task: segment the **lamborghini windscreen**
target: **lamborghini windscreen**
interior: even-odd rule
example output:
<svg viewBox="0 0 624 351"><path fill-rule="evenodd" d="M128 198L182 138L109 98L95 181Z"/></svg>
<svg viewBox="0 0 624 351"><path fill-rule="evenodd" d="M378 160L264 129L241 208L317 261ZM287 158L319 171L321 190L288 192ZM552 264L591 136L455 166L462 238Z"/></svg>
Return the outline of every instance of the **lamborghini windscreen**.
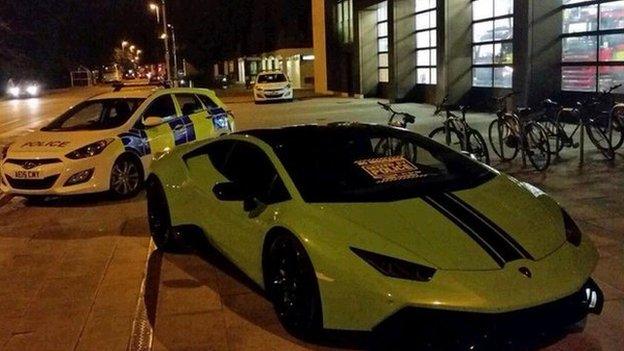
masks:
<svg viewBox="0 0 624 351"><path fill-rule="evenodd" d="M307 129L305 133L294 131L296 135L275 139L273 147L306 202L361 202L392 201L421 196L430 192L452 191L475 186L489 180L493 175L488 169L464 156L421 136L409 132L386 128L337 128L325 128Z"/></svg>

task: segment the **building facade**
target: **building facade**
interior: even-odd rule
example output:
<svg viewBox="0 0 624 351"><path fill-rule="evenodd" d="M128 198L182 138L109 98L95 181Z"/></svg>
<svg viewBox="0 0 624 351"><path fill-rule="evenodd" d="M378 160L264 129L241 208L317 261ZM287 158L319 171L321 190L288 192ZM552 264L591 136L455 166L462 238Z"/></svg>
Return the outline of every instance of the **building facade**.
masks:
<svg viewBox="0 0 624 351"><path fill-rule="evenodd" d="M312 0L315 51L317 71L317 90L358 96L387 98L399 102L404 101L434 103L449 95L450 100L485 108L492 104L490 97L514 90L518 92L517 104L535 104L547 97L569 102L624 81L624 1L618 0L323 0Z"/></svg>

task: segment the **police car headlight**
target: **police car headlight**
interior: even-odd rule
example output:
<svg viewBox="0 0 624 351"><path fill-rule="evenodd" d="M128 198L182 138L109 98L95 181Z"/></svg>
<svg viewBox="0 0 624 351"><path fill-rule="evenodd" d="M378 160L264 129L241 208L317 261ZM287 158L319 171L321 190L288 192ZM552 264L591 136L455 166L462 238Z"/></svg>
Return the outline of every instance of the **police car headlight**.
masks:
<svg viewBox="0 0 624 351"><path fill-rule="evenodd" d="M67 158L75 160L82 159L95 156L101 154L105 149L109 145L115 140L113 139L105 139L88 145L78 149L66 155Z"/></svg>

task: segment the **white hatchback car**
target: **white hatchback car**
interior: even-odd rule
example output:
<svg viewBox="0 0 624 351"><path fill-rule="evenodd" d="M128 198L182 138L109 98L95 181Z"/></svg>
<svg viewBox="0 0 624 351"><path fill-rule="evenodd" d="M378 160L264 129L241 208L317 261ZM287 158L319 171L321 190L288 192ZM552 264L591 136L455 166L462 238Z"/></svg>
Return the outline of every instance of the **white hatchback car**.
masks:
<svg viewBox="0 0 624 351"><path fill-rule="evenodd" d="M254 99L256 103L272 101L293 101L294 95L292 85L287 76L283 72L277 71L267 71L259 74L256 79L256 82L253 89Z"/></svg>
<svg viewBox="0 0 624 351"><path fill-rule="evenodd" d="M211 90L192 88L176 88L172 89L128 89L98 95L78 104L40 130L19 138L0 152L0 192L30 197L92 193L109 191L117 197L131 197L139 191L147 173L152 160L183 144L216 137L234 131L234 120L226 107Z"/></svg>

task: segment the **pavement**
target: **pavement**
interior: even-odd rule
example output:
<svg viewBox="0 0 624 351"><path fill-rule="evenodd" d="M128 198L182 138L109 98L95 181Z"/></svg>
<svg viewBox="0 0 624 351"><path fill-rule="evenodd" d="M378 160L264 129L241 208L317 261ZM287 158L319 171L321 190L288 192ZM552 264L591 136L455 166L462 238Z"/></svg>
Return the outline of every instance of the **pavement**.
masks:
<svg viewBox="0 0 624 351"><path fill-rule="evenodd" d="M152 250L145 215L145 197L141 195L126 202L112 202L104 196L91 196L30 203L19 197L0 199L0 346L0 350L111 350L140 349L169 350L304 350L365 349L368 344L367 335L341 335L311 345L291 336L281 327L270 304L256 287L225 259L210 249L202 248L195 253L167 254ZM607 301L602 316L590 316L585 332L560 337L541 346L545 350L624 350L624 157L619 153L615 162L605 162L597 151L589 149L583 166L578 164L578 150L566 150L546 173L537 173L517 162L494 166L547 191L568 210L598 247L601 259L593 276L605 292ZM385 123L387 116L373 100L326 97L305 98L290 104L253 105L248 96L220 93L236 115L238 129L246 129L305 123L326 123L338 121L358 121ZM71 90L31 102L25 100L0 102L0 145L50 119L93 92ZM424 105L404 104L396 107L420 117L413 129L426 134L441 122L432 116L433 107ZM469 120L476 129L484 130L493 116L485 114L469 114Z"/></svg>

